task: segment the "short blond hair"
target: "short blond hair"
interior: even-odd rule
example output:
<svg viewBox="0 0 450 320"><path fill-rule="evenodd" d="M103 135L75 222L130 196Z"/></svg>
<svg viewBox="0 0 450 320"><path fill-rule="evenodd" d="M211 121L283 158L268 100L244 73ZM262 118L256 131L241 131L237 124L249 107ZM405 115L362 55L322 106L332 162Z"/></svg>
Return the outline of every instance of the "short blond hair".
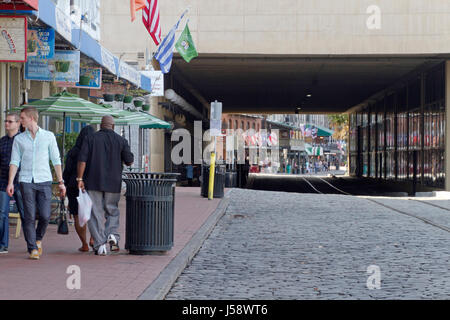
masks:
<svg viewBox="0 0 450 320"><path fill-rule="evenodd" d="M33 118L37 123L39 116L39 114L36 108L34 107L28 106L30 107L26 107L21 110L21 113L25 113L27 116Z"/></svg>

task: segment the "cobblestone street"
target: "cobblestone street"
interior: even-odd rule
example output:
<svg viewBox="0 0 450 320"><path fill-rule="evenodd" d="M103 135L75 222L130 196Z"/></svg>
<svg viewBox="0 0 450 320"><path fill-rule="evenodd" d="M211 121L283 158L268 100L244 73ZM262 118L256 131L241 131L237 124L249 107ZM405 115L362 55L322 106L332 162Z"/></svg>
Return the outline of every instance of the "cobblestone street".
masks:
<svg viewBox="0 0 450 320"><path fill-rule="evenodd" d="M234 189L228 194L231 199L228 209L198 253L173 286L165 299L450 299L449 253L450 233L415 218L404 215L363 198L337 195L316 195ZM377 202L415 213L420 213L437 223L449 226L450 211L443 209L450 207L449 200L436 202L441 208L403 199L390 199L374 198ZM369 290L366 284L371 274L367 270L370 265L379 266L381 274L381 288Z"/></svg>

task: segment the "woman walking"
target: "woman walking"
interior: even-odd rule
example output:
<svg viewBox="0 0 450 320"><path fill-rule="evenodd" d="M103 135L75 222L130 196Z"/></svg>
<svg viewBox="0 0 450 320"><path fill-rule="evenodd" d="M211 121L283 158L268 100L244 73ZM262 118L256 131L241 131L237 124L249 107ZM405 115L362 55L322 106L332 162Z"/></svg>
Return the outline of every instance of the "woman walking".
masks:
<svg viewBox="0 0 450 320"><path fill-rule="evenodd" d="M77 169L78 157L84 140L89 136L93 135L95 131L94 128L88 125L82 129L77 139L74 147L68 152L65 166L63 174L63 178L65 182L67 190L67 195L69 203L69 208L70 214L74 216L75 226L76 231L83 245L78 250L82 252L89 252L89 247L86 238L86 224L82 227L80 226L78 216L78 203L77 198L79 194L78 184L76 180L77 174ZM91 237L90 245L92 246L92 239Z"/></svg>

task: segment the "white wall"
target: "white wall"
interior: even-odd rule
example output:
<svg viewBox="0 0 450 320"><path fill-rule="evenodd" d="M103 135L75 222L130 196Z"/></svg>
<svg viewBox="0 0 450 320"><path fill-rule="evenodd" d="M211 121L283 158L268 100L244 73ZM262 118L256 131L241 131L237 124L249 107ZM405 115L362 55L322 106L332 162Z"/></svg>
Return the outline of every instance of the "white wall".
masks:
<svg viewBox="0 0 450 320"><path fill-rule="evenodd" d="M167 34L184 10L190 6L189 24L194 41L199 53L291 54L403 54L426 53L450 53L450 1L445 0L256 0L173 0L160 2L163 35ZM136 52L145 52L146 47L152 52L155 48L141 21L141 13L137 13L136 22L130 23L129 1L115 0L108 0L108 5L102 7L102 43L116 54L124 52L130 55L126 58L131 60ZM381 29L368 29L367 24L374 12L367 13L367 9L373 4L380 8ZM184 26L184 20L180 27L179 34Z"/></svg>

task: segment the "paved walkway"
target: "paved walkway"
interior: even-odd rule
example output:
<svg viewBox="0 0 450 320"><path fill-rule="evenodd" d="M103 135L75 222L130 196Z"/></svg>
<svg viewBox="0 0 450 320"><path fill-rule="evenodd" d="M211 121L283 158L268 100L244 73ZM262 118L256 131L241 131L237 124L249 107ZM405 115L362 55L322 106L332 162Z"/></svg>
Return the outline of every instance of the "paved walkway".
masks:
<svg viewBox="0 0 450 320"><path fill-rule="evenodd" d="M449 247L450 233L420 219L400 213L396 209L450 228L450 200L426 198L420 199L376 197L369 199L339 195L303 194L233 189L229 195L230 203L226 212L200 250L169 291L165 299L270 299L449 299L450 277L449 272L450 252Z"/></svg>
<svg viewBox="0 0 450 320"><path fill-rule="evenodd" d="M122 249L119 255L95 256L93 252L83 253L76 251L81 246L73 226L69 226L70 235L58 235L56 231L56 225L49 225L43 244L44 253L39 261L29 260L22 231L20 238L14 239L15 226L10 227L10 238L9 253L0 256L0 300L11 299L137 299L186 245L191 238L217 208L220 198L209 201L205 198L200 197L200 190L197 186L192 188L176 188L174 248L166 253L158 255L143 256L129 255L126 250ZM68 290L66 283L71 274L66 273L70 265L79 265L81 272L81 290ZM125 241L125 200L123 196L120 203L121 217L121 234L120 247L124 249Z"/></svg>

